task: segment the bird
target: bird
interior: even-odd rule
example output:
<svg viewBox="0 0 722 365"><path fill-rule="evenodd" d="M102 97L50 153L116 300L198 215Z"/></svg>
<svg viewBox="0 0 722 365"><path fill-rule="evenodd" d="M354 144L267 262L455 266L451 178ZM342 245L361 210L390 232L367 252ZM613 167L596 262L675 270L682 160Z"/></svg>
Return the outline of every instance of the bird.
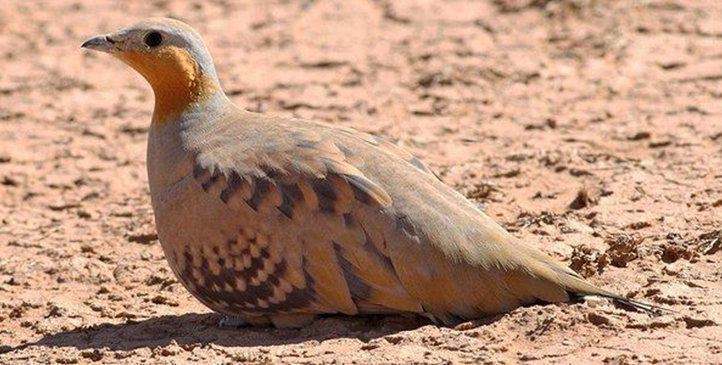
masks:
<svg viewBox="0 0 722 365"><path fill-rule="evenodd" d="M464 196L440 180L421 160L384 138L350 128L314 121L255 113L234 105L223 91L209 51L199 33L182 21L166 18L151 18L119 30L89 38L81 48L108 53L130 66L146 79L154 93L155 103L148 135L147 158L148 182L159 240L169 265L181 284L197 299L212 310L255 326L300 327L310 324L320 315L334 314L349 315L399 314L418 315L447 326L504 313L521 306L576 301L595 296L646 311L654 307L597 287L560 262L509 233Z"/></svg>

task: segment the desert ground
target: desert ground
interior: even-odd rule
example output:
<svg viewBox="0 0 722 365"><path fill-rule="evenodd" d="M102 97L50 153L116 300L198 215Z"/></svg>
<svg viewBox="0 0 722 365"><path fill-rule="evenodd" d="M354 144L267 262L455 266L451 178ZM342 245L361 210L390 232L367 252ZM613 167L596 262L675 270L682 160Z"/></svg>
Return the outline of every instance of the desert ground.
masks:
<svg viewBox="0 0 722 365"><path fill-rule="evenodd" d="M618 364L722 364L722 2L711 0L513 0L204 1L4 0L0 6L0 364L157 363L161 364L296 363L447 364L451 363ZM146 134L153 107L153 93L141 76L108 55L80 50L79 45L87 38L152 16L172 16L190 23L204 35L225 90L237 104L253 111L325 121L387 137L425 161L444 182L456 188L517 236L570 265L595 284L625 296L675 310L657 317L620 308L604 300L521 308L504 315L445 328L419 318L330 316L302 329L218 328L220 316L209 311L186 292L167 266L155 232L145 169Z"/></svg>

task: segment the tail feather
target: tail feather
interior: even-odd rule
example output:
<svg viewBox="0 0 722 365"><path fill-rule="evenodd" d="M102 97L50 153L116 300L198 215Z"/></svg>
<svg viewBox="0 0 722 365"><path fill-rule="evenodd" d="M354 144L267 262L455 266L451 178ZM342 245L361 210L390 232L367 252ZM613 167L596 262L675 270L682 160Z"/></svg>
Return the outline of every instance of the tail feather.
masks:
<svg viewBox="0 0 722 365"><path fill-rule="evenodd" d="M601 297L610 299L614 303L620 306L655 315L659 315L663 313L674 313L673 310L659 306L642 302L627 298L600 288L591 284L583 277L573 270L554 260L548 258L547 260L543 260L545 268L552 271L553 282L562 287L566 292L569 300L574 301L582 300L586 297ZM544 258L543 254L538 253L536 259ZM546 277L549 278L549 273Z"/></svg>
<svg viewBox="0 0 722 365"><path fill-rule="evenodd" d="M608 292L587 294L583 293L569 292L570 298L574 301L581 301L588 297L600 297L610 299L613 303L622 307L632 309L641 312L643 312L658 316L664 313L677 313L672 309L627 298L614 294Z"/></svg>
<svg viewBox="0 0 722 365"><path fill-rule="evenodd" d="M576 273L571 270L566 270L559 275L564 277L561 283L564 285L571 300L582 300L588 297L601 297L610 299L615 304L642 312L649 313L656 316L665 313L675 313L671 309L626 298L618 294L613 293L597 287L589 283Z"/></svg>
<svg viewBox="0 0 722 365"><path fill-rule="evenodd" d="M644 312L650 313L656 316L660 315L664 313L676 313L675 311L669 308L664 307L646 303L622 297L616 296L611 298L613 302L622 306L629 307L639 311Z"/></svg>

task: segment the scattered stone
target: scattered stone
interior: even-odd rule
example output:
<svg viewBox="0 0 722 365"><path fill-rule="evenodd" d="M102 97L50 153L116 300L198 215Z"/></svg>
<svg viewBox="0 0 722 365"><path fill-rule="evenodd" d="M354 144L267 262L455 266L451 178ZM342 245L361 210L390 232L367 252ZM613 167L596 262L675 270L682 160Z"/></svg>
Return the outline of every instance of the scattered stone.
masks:
<svg viewBox="0 0 722 365"><path fill-rule="evenodd" d="M151 299L151 302L155 304L172 306L175 307L179 306L178 302L172 299L162 295L157 295Z"/></svg>
<svg viewBox="0 0 722 365"><path fill-rule="evenodd" d="M717 323L710 319L706 318L695 318L690 316L686 316L682 319L684 320L686 324L686 328L690 329L693 328L698 328L710 326L715 326L718 324Z"/></svg>
<svg viewBox="0 0 722 365"><path fill-rule="evenodd" d="M101 350L95 349L88 349L90 350L85 350L81 352L81 356L84 358L89 359L92 361L96 362L102 360L104 356L104 354Z"/></svg>
<svg viewBox="0 0 722 365"><path fill-rule="evenodd" d="M640 131L631 136L630 135L627 139L631 141L637 141L641 140L648 139L651 137L651 133L646 131Z"/></svg>
<svg viewBox="0 0 722 365"><path fill-rule="evenodd" d="M517 168L511 170L493 175L494 178L511 178L519 176L521 174L521 170Z"/></svg>
<svg viewBox="0 0 722 365"><path fill-rule="evenodd" d="M59 364L75 364L79 363L79 359L76 357L60 357L55 359L55 362Z"/></svg>
<svg viewBox="0 0 722 365"><path fill-rule="evenodd" d="M480 182L482 183L475 184L471 191L467 194L467 198L476 201L489 199L493 193L500 192L499 188L492 184L484 182Z"/></svg>
<svg viewBox="0 0 722 365"><path fill-rule="evenodd" d="M589 207L597 204L601 195L601 191L597 189L589 189L583 186L578 192L575 198L569 205L569 209L577 210Z"/></svg>
<svg viewBox="0 0 722 365"><path fill-rule="evenodd" d="M15 178L7 175L3 177L2 181L0 181L0 184L7 186L16 187L20 185L20 182Z"/></svg>
<svg viewBox="0 0 722 365"><path fill-rule="evenodd" d="M653 223L646 221L638 221L640 222L635 222L631 223L624 227L626 229L639 230L645 228L651 227Z"/></svg>
<svg viewBox="0 0 722 365"><path fill-rule="evenodd" d="M89 212L85 210L81 209L78 209L76 213L78 217L84 219L88 219L92 218L92 214Z"/></svg>
<svg viewBox="0 0 722 365"><path fill-rule="evenodd" d="M381 346L377 343L373 342L369 342L361 346L361 350L368 351L376 349L380 347Z"/></svg>
<svg viewBox="0 0 722 365"><path fill-rule="evenodd" d="M663 245L661 258L663 262L668 263L673 263L677 261L681 258L688 260L691 260L695 256L695 252L685 247L678 245L668 243Z"/></svg>
<svg viewBox="0 0 722 365"><path fill-rule="evenodd" d="M452 85L453 78L452 77L452 70L449 66L440 71L425 74L420 77L416 82L417 85L423 88L429 88L435 86L443 86Z"/></svg>
<svg viewBox="0 0 722 365"><path fill-rule="evenodd" d="M80 207L80 203L70 202L66 202L61 200L57 200L48 204L48 208L54 211L61 211L70 209Z"/></svg>
<svg viewBox="0 0 722 365"><path fill-rule="evenodd" d="M652 148L657 148L666 147L672 144L672 141L670 140L660 140L656 141L650 141L649 143L649 147Z"/></svg>
<svg viewBox="0 0 722 365"><path fill-rule="evenodd" d="M587 170L578 168L572 168L569 170L569 174L576 177L585 176L592 176L595 175L591 172Z"/></svg>
<svg viewBox="0 0 722 365"><path fill-rule="evenodd" d="M678 69L685 67L687 64L687 62L676 60L663 60L657 62L657 65L664 70L668 70L666 71Z"/></svg>
<svg viewBox="0 0 722 365"><path fill-rule="evenodd" d="M153 232L154 233L134 233L128 234L126 238L129 242L138 243L146 245L151 244L159 239L157 233Z"/></svg>
<svg viewBox="0 0 722 365"><path fill-rule="evenodd" d="M135 126L130 124L126 124L122 126L121 126L119 130L121 133L128 134L132 136L140 135L144 135L147 134L148 130L148 126L144 125Z"/></svg>
<svg viewBox="0 0 722 365"><path fill-rule="evenodd" d="M587 314L587 319L588 321L596 326L605 326L610 324L611 320L607 317L598 313L592 312L591 312Z"/></svg>

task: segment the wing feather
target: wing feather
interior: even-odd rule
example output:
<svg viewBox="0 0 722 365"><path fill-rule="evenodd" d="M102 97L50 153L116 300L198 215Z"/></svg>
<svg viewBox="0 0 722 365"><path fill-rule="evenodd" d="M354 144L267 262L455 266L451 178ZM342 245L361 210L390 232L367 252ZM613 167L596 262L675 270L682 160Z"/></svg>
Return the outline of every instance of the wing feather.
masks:
<svg viewBox="0 0 722 365"><path fill-rule="evenodd" d="M585 282L539 251L522 244L462 196L438 180L423 163L407 152L382 139L366 134L322 124L242 114L230 122L240 127L223 129L224 133L207 135L201 141L203 145L188 148L198 152L194 174L198 190L215 197L213 203L204 203L248 230L243 248L258 245L256 236L268 237L268 244L252 250L263 260L240 253L243 263L233 271L211 270L191 270L188 274L200 281L188 285L195 288L206 282L215 283L213 288L232 285L238 293L214 296L215 290L205 289L206 303L241 301L233 308L250 313L335 313L423 312L446 323L498 313L538 301L568 301L570 292L586 295L609 295ZM232 275L244 275L250 272L256 276L236 280L245 284L243 288L232 280ZM204 262L195 260L184 265L204 268Z"/></svg>
<svg viewBox="0 0 722 365"><path fill-rule="evenodd" d="M423 309L405 290L389 258L354 216L355 212L368 209L377 212L392 205L391 195L356 167L363 165L363 160L332 135L310 130L289 128L284 132L292 135L257 134L249 139L242 150L246 154L229 156L226 150L205 149L197 158L193 174L204 192L218 195L218 202L239 213L239 217L250 217L264 223L253 225L257 231L267 226L268 232L258 233L268 237L270 257L280 256L274 264L284 270L279 278L277 268L250 278L241 279L246 285L245 292L263 284L269 287L262 293L267 296L245 310L251 312L276 308L309 312L372 313L407 311L419 312ZM304 307L284 306L285 301L293 298L294 290L304 293L304 301L295 300ZM224 301L233 300L225 295Z"/></svg>

